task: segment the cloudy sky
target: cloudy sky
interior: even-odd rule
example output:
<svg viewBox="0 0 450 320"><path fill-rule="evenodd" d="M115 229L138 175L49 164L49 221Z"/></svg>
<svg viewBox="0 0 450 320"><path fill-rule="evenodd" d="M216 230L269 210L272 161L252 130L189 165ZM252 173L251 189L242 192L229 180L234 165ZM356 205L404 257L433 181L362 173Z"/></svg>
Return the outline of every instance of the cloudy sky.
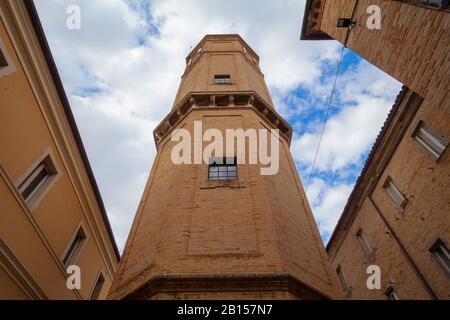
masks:
<svg viewBox="0 0 450 320"><path fill-rule="evenodd" d="M135 0L35 0L38 11L67 93L110 219L119 248L123 248L156 152L152 135L153 130L169 111L174 100L183 70L186 55L207 33L239 33L260 56L262 70L277 109L295 129L291 149L304 185L306 186L321 132L341 48L340 44L334 41L299 41L305 0L246 0L188 0L139 1ZM377 134L401 87L399 83L345 48L341 71L314 172L307 193L323 239L326 244L339 217ZM71 5L77 5L81 10L81 30L70 30L66 27L67 9Z"/></svg>

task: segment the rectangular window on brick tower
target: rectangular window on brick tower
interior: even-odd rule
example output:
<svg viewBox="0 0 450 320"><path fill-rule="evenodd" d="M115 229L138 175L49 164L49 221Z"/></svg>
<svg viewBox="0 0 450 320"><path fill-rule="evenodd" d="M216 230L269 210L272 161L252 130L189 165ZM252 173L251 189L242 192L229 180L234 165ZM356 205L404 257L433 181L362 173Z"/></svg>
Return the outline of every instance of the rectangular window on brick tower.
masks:
<svg viewBox="0 0 450 320"><path fill-rule="evenodd" d="M209 165L208 172L208 180L233 180L237 179L237 162L236 158L230 157L221 157L219 158L212 158Z"/></svg>
<svg viewBox="0 0 450 320"><path fill-rule="evenodd" d="M356 234L356 237L359 241L363 250L366 255L367 256L371 256L374 251L367 237L361 228L360 228Z"/></svg>

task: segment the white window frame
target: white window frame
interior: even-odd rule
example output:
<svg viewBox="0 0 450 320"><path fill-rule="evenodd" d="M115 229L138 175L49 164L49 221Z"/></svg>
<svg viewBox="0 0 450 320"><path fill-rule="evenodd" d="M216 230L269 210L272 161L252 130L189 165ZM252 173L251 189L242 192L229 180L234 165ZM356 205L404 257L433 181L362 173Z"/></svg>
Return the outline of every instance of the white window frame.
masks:
<svg viewBox="0 0 450 320"><path fill-rule="evenodd" d="M336 272L338 276L341 286L344 292L348 295L350 295L352 290L352 288L349 284L348 280L342 266L340 265L338 265L337 269L336 267Z"/></svg>
<svg viewBox="0 0 450 320"><path fill-rule="evenodd" d="M406 206L408 202L408 200L402 192L393 181L392 178L388 177L385 182L383 186L383 187L386 191L390 197L395 207L398 208L405 209Z"/></svg>
<svg viewBox="0 0 450 320"><path fill-rule="evenodd" d="M87 233L83 223L81 222L77 227L75 231L62 254L60 258L62 265L66 268L71 265L74 264L80 255L89 238L88 233ZM81 239L76 245L74 248L74 244L77 239L79 234L81 234Z"/></svg>
<svg viewBox="0 0 450 320"><path fill-rule="evenodd" d="M0 79L13 73L16 71L16 68L11 57L6 49L6 47L1 38L0 39L0 54L4 59L6 63L4 66L0 65Z"/></svg>
<svg viewBox="0 0 450 320"><path fill-rule="evenodd" d="M429 126L423 121L420 121L413 134L413 138L418 142L418 144L431 154L437 161L446 150L449 144L449 142L444 137L439 135L436 131Z"/></svg>
<svg viewBox="0 0 450 320"><path fill-rule="evenodd" d="M60 171L54 157L50 147L49 146L25 172L22 177L17 180L15 184L18 191L30 210L33 211L38 205L49 191L51 188L60 177ZM35 177L40 173L42 169L47 170L48 174L34 189L28 196L24 197L23 193L32 182Z"/></svg>
<svg viewBox="0 0 450 320"><path fill-rule="evenodd" d="M370 243L365 233L362 229L363 228L359 228L355 236L358 240L366 256L368 257L372 256L372 255L375 251L371 244Z"/></svg>
<svg viewBox="0 0 450 320"><path fill-rule="evenodd" d="M89 296L89 300L98 300L100 297L106 281L106 279L103 272L100 272L96 278L96 280Z"/></svg>
<svg viewBox="0 0 450 320"><path fill-rule="evenodd" d="M446 243L440 238L438 238L429 249L429 250L432 254L434 258L438 263L442 269L447 275L448 276L450 276L450 263L447 261L450 260L450 251L446 245Z"/></svg>

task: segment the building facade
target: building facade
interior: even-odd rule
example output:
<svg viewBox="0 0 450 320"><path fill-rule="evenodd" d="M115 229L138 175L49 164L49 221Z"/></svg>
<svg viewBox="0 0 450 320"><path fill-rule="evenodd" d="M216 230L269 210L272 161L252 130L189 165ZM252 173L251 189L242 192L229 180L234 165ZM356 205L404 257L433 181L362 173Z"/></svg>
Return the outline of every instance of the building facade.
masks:
<svg viewBox="0 0 450 320"><path fill-rule="evenodd" d="M111 299L255 299L327 299L339 297L338 278L332 270L289 150L292 128L276 112L259 66L259 57L239 35L207 35L186 58L186 68L171 112L154 131L157 154L140 203L110 295ZM188 156L192 164L174 162L173 153L182 139L177 138L181 131L193 134L188 139L189 144L201 144L194 133L203 134L204 141L213 141L207 132L225 136L228 129L241 130L249 135L251 130L262 130L278 142L279 148L269 147L273 157L279 159L279 169L276 174L261 175L262 163L250 164L249 157L257 151L250 151L251 138L247 135L242 144L246 148L216 149L212 156L202 160L201 150L194 150ZM277 137L271 130L277 129ZM197 156L201 162L194 162Z"/></svg>
<svg viewBox="0 0 450 320"><path fill-rule="evenodd" d="M448 148L450 137L450 13L447 1L386 1L350 0L316 1L307 1L301 39L306 40L319 40L336 39L367 60L405 85L386 121L327 246L327 250L333 267L340 279L342 290L348 299L450 299L450 188L450 158ZM370 290L366 284L368 266L379 266L381 273L381 288ZM371 5L379 6L381 15L381 29L369 29L366 22L370 15L367 8Z"/></svg>
<svg viewBox="0 0 450 320"><path fill-rule="evenodd" d="M119 254L109 224L102 201L60 80L32 1L0 0L0 299L104 299L109 291L119 260ZM67 278L74 273L66 268L74 264L80 268L81 289L70 290L67 285Z"/></svg>

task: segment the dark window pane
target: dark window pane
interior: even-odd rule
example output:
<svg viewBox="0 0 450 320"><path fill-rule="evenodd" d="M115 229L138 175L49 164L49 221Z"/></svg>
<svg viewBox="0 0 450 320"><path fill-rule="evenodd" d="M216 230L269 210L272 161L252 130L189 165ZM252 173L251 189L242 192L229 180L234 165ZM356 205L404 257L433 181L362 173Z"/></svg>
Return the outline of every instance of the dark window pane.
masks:
<svg viewBox="0 0 450 320"><path fill-rule="evenodd" d="M23 189L22 195L24 199L27 199L48 176L49 175L47 170L46 167L41 167L39 172L24 190ZM31 173L34 174L35 172Z"/></svg>

